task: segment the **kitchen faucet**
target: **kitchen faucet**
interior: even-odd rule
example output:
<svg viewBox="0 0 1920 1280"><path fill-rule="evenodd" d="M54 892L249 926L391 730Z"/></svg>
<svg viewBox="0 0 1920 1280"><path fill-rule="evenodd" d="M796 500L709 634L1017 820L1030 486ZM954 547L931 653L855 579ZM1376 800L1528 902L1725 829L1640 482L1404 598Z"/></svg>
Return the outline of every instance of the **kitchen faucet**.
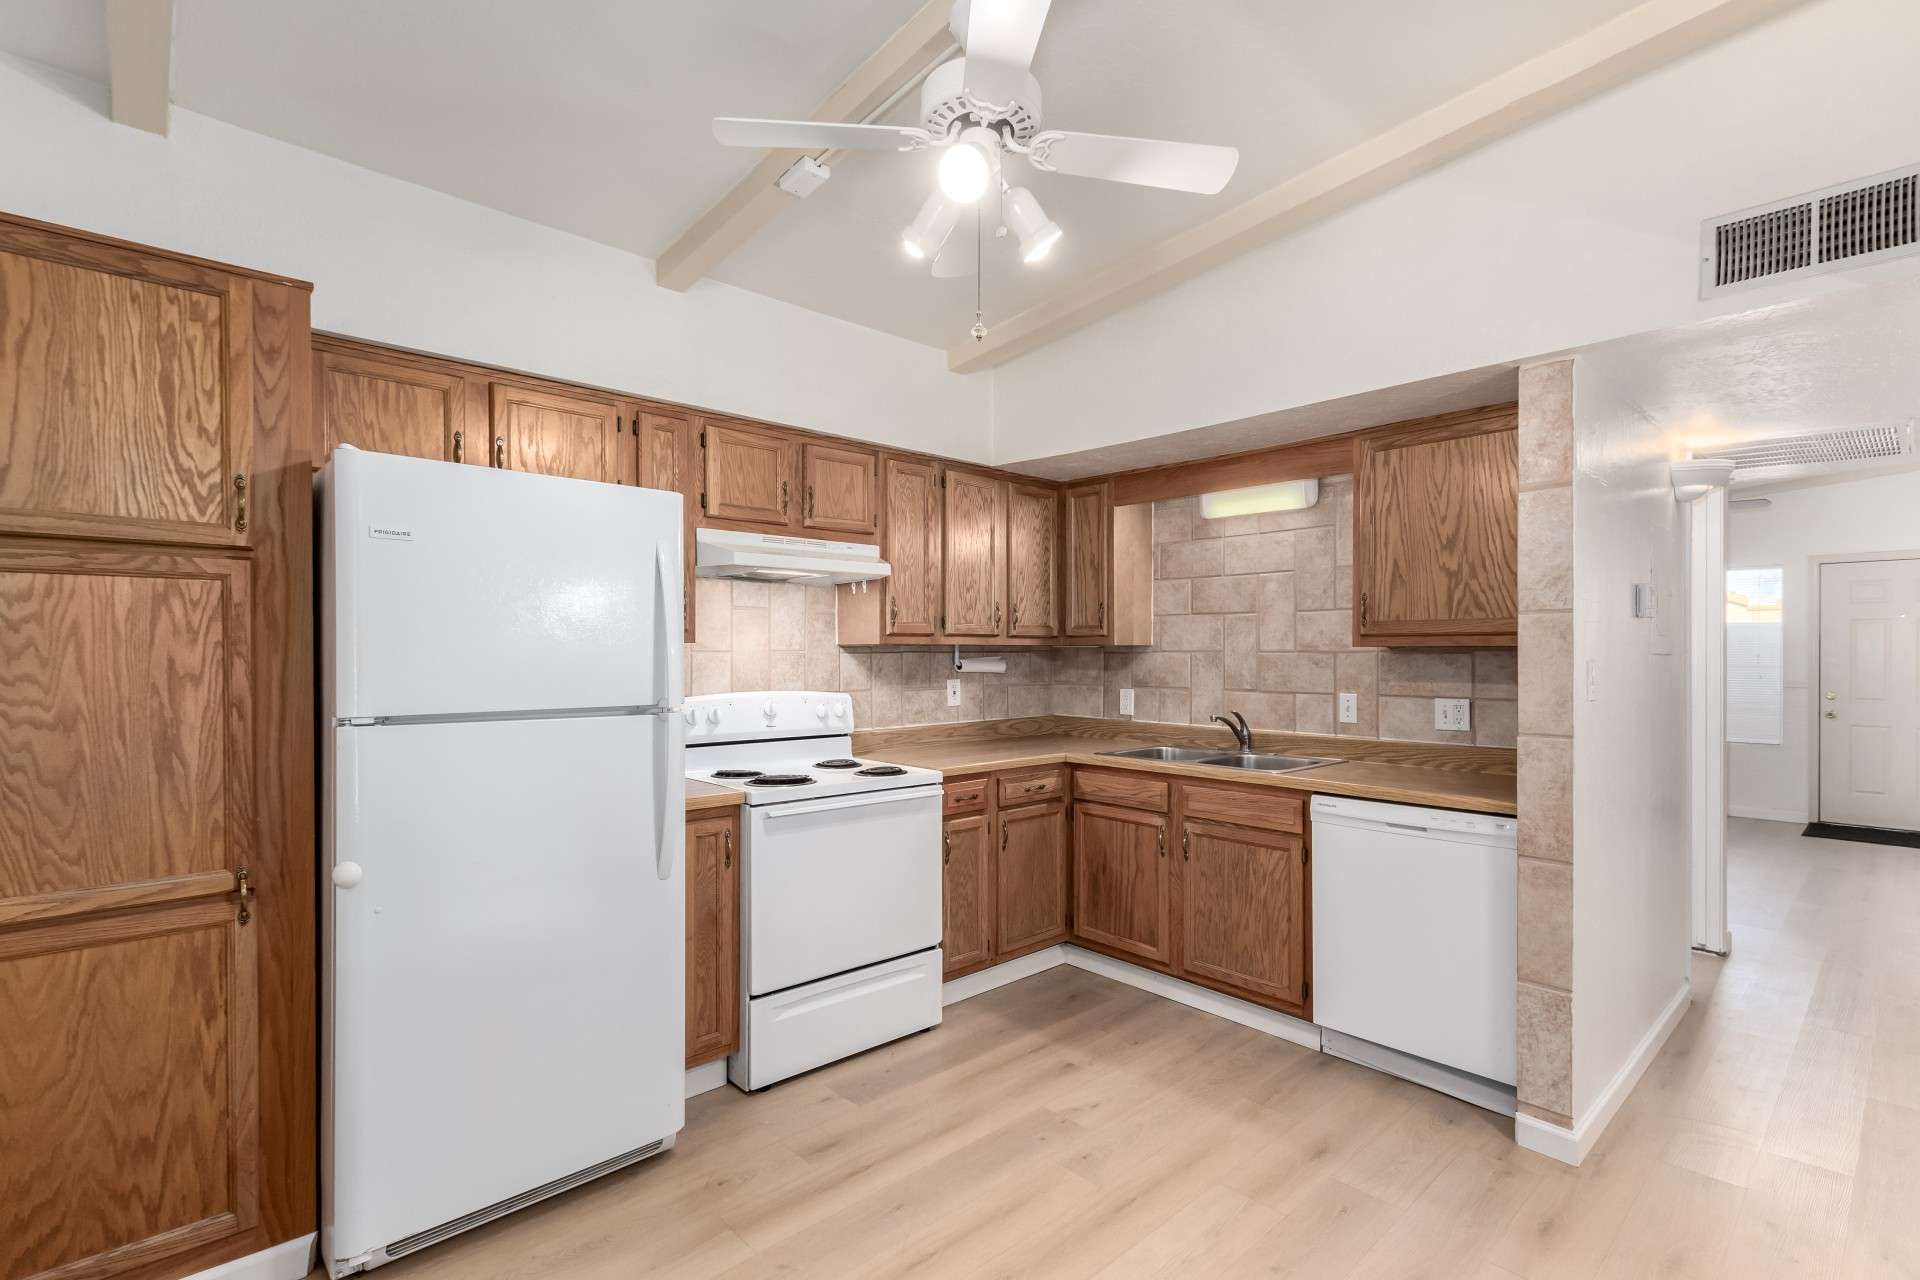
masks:
<svg viewBox="0 0 1920 1280"><path fill-rule="evenodd" d="M1252 734L1247 721L1243 714L1236 710L1225 715L1216 714L1210 718L1225 725L1235 734L1241 754L1251 754L1253 750Z"/></svg>

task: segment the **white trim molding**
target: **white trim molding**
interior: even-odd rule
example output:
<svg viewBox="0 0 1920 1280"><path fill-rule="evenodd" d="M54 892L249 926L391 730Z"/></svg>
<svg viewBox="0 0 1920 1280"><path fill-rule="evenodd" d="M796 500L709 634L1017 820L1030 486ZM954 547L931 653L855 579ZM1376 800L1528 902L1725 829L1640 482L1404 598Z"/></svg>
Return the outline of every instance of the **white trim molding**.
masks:
<svg viewBox="0 0 1920 1280"><path fill-rule="evenodd" d="M1773 809L1734 804L1729 804L1727 811L1729 817L1797 824L1805 824L1811 820L1805 811L1788 809Z"/></svg>
<svg viewBox="0 0 1920 1280"><path fill-rule="evenodd" d="M1586 1113L1570 1130L1522 1113L1515 1118L1515 1141L1523 1148L1576 1167L1582 1163L1682 1019L1691 1003L1691 982L1684 983Z"/></svg>
<svg viewBox="0 0 1920 1280"><path fill-rule="evenodd" d="M685 1074L685 1098L689 1099L719 1088L727 1083L727 1059L723 1057L688 1069Z"/></svg>
<svg viewBox="0 0 1920 1280"><path fill-rule="evenodd" d="M185 1280L303 1280L317 1264L317 1232L304 1235L193 1274Z"/></svg>
<svg viewBox="0 0 1920 1280"><path fill-rule="evenodd" d="M1069 963L1067 955L1069 948L1064 945L1057 945L945 982L942 989L942 1005L948 1006L1059 966Z"/></svg>

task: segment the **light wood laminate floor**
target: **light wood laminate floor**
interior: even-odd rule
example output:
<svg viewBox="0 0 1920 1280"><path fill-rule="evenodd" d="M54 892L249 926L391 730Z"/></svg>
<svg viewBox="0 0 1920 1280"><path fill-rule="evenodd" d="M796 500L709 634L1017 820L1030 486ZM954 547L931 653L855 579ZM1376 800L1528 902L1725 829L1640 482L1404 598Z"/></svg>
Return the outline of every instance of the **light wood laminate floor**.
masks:
<svg viewBox="0 0 1920 1280"><path fill-rule="evenodd" d="M679 1150L385 1268L384 1280L612 1280L616 1277L1526 1277L1920 1277L1920 851L1800 839L1797 827L1737 821L1730 835L1732 958L1696 960L1694 1006L1586 1164L1573 1170L1514 1147L1509 1123L1458 1102L1073 969L1059 968L952 1007L943 1027L748 1098L729 1088L692 1100Z"/></svg>

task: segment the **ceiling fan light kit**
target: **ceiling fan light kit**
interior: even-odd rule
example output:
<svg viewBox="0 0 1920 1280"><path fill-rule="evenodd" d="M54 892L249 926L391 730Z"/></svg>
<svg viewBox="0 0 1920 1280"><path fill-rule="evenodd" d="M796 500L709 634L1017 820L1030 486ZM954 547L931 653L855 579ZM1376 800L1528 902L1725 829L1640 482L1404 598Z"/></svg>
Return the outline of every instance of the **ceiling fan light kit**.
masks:
<svg viewBox="0 0 1920 1280"><path fill-rule="evenodd" d="M715 118L714 137L725 145L813 151L942 149L936 172L938 188L901 235L909 259L931 262L936 278L979 273L979 246L966 256L942 251L963 208L973 206L991 192L1000 195L1000 231L1016 235L1022 262L1033 265L1049 257L1063 235L1026 186L1009 186L1001 175L1006 155L1018 156L1035 170L1210 195L1222 190L1237 168L1238 151L1231 147L1041 129L1042 91L1030 68L1051 0L956 0L949 25L964 54L931 70L921 86L921 127L861 123Z"/></svg>

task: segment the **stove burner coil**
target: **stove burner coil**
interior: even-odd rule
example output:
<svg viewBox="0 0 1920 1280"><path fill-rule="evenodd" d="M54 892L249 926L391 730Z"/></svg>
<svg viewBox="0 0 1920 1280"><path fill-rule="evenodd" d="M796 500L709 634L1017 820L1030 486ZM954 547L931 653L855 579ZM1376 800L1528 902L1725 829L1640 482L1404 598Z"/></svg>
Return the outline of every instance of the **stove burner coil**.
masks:
<svg viewBox="0 0 1920 1280"><path fill-rule="evenodd" d="M885 777L900 776L907 772L905 768L894 765L876 765L858 770L856 776L873 777Z"/></svg>
<svg viewBox="0 0 1920 1280"><path fill-rule="evenodd" d="M807 774L761 774L747 781L747 786L762 787L783 787L802 786L814 783L815 779Z"/></svg>

